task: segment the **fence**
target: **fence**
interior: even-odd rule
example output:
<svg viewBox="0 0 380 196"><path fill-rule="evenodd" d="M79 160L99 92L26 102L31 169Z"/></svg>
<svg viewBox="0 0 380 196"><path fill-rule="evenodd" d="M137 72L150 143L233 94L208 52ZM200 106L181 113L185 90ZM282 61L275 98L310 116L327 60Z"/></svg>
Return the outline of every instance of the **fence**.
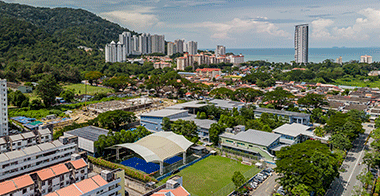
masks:
<svg viewBox="0 0 380 196"><path fill-rule="evenodd" d="M233 182L231 182L225 186L217 191L210 196L216 196L229 195L235 190L235 186ZM258 171L256 167L252 167L250 170L246 171L243 175L246 179L250 179L247 182L254 176L258 173ZM246 183L243 185L244 186Z"/></svg>
<svg viewBox="0 0 380 196"><path fill-rule="evenodd" d="M175 170L178 170L179 171L184 169L187 168L187 167L192 165L199 161L204 159L210 156L212 154L208 154L198 159L196 159L187 164L182 166ZM165 178L168 177L173 174L173 170L171 171L170 171L167 173L157 178L155 178L159 181L160 181Z"/></svg>

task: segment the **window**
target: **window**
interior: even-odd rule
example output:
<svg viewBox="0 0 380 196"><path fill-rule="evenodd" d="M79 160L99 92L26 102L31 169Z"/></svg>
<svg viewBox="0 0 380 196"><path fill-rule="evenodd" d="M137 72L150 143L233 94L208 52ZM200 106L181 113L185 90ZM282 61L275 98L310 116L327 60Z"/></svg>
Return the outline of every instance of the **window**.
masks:
<svg viewBox="0 0 380 196"><path fill-rule="evenodd" d="M26 187L24 190L23 188L23 193L24 195L27 191Z"/></svg>
<svg viewBox="0 0 380 196"><path fill-rule="evenodd" d="M45 181L42 181L42 186L46 185L45 184Z"/></svg>
<svg viewBox="0 0 380 196"><path fill-rule="evenodd" d="M82 169L81 171L82 175L85 171L84 170L86 169Z"/></svg>

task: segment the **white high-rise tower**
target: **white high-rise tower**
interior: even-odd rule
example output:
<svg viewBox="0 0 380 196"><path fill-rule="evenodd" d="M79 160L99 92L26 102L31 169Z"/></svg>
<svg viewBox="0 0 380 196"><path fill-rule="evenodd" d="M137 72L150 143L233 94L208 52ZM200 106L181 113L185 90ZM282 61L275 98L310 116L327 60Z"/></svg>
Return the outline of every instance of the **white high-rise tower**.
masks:
<svg viewBox="0 0 380 196"><path fill-rule="evenodd" d="M0 102L1 106L0 117L0 137L3 136L5 136L9 134L8 129L8 118L7 99L7 86L6 79L0 79L0 91L1 89L0 96Z"/></svg>
<svg viewBox="0 0 380 196"><path fill-rule="evenodd" d="M296 25L295 28L295 35L294 39L295 51L295 62L298 63L308 63L308 24L304 24L300 25Z"/></svg>

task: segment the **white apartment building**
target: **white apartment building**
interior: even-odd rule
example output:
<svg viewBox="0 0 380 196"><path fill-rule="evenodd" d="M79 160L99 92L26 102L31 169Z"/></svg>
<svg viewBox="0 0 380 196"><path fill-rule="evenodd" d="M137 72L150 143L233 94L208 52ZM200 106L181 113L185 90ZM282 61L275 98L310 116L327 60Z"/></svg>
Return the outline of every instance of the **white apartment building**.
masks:
<svg viewBox="0 0 380 196"><path fill-rule="evenodd" d="M226 50L225 46L221 45L217 45L215 52L216 57L218 57L226 54Z"/></svg>
<svg viewBox="0 0 380 196"><path fill-rule="evenodd" d="M175 46L176 48L175 53L184 53L184 47L183 49L184 43L184 41L180 39L178 39L174 41Z"/></svg>
<svg viewBox="0 0 380 196"><path fill-rule="evenodd" d="M37 133L37 141L39 144L49 142L53 140L52 133L48 128L43 128L45 129L40 128L36 131Z"/></svg>
<svg viewBox="0 0 380 196"><path fill-rule="evenodd" d="M154 34L156 35L151 35L151 43L152 41L151 45L152 47L151 52L154 53L160 53L165 54L165 36L163 35L158 35Z"/></svg>
<svg viewBox="0 0 380 196"><path fill-rule="evenodd" d="M4 152L7 152L8 150L8 143L5 139L4 137L2 138L0 138L0 154Z"/></svg>
<svg viewBox="0 0 380 196"><path fill-rule="evenodd" d="M52 165L62 162L67 161L71 159L71 155L76 152L77 143L69 143L64 145L59 141L57 140L52 142L41 144L36 145L28 147L18 150L4 153L0 155L0 181L7 179L36 170Z"/></svg>
<svg viewBox="0 0 380 196"><path fill-rule="evenodd" d="M360 63L364 63L371 64L372 62L372 56L366 55L362 56L361 55Z"/></svg>
<svg viewBox="0 0 380 196"><path fill-rule="evenodd" d="M176 45L172 42L168 42L167 47L167 52L168 50L167 54L170 56L174 54L175 52L176 54Z"/></svg>
<svg viewBox="0 0 380 196"><path fill-rule="evenodd" d="M124 196L125 191L124 188L125 184L124 183L124 171L120 169L119 170L109 171L104 170L101 174L84 180L80 182L73 184L48 194L47 196L68 196L72 195L79 196Z"/></svg>
<svg viewBox="0 0 380 196"><path fill-rule="evenodd" d="M229 62L235 65L240 65L238 64L244 63L244 57L241 53L240 55L235 55L237 56L231 55L226 58L230 61Z"/></svg>
<svg viewBox="0 0 380 196"><path fill-rule="evenodd" d="M342 57L341 56L336 59L336 63L337 63L341 65L343 64Z"/></svg>
<svg viewBox="0 0 380 196"><path fill-rule="evenodd" d="M295 28L295 35L294 39L295 51L295 62L298 63L308 63L308 24L304 24L300 25L296 25Z"/></svg>
<svg viewBox="0 0 380 196"><path fill-rule="evenodd" d="M17 150L28 147L33 146L37 144L40 144L53 141L52 140L52 135L50 130L46 128L44 129L39 129L32 132L27 132L19 134L2 137L0 139L0 153L5 152Z"/></svg>
<svg viewBox="0 0 380 196"><path fill-rule="evenodd" d="M197 50L198 50L197 46L197 42L193 41L189 41L187 44L187 51L189 55L193 55L197 54Z"/></svg>
<svg viewBox="0 0 380 196"><path fill-rule="evenodd" d="M1 104L0 109L0 137L3 136L5 136L9 134L8 131L8 117L7 98L7 86L6 79L0 79L0 106Z"/></svg>

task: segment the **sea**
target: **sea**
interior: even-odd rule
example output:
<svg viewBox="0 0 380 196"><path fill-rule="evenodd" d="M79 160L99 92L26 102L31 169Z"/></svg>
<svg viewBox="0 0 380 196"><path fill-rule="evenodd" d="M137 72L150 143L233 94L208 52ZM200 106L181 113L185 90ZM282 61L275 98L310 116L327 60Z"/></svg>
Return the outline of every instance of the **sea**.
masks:
<svg viewBox="0 0 380 196"><path fill-rule="evenodd" d="M333 59L334 63L338 57L342 57L343 62L348 62L352 60L360 61L360 56L364 55L368 55L372 56L373 61L380 62L380 48L345 48L335 47L333 48L309 48L309 62L313 62L316 63L321 62L327 59ZM226 52L231 52L235 54L243 54L245 58L245 61L249 61L262 60L270 62L277 62L289 63L294 60L294 48L252 48L236 49L232 49L226 48Z"/></svg>

